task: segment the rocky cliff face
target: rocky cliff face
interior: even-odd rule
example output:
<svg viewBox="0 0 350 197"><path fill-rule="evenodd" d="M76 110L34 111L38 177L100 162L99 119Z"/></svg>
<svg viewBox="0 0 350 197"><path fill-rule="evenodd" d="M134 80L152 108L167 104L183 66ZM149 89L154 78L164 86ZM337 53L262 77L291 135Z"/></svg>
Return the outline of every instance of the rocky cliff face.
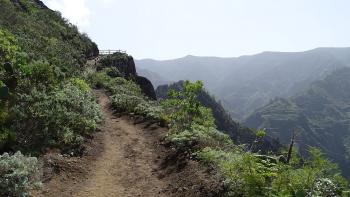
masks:
<svg viewBox="0 0 350 197"><path fill-rule="evenodd" d="M123 53L118 52L111 55L109 55L101 59L101 64L99 68L97 69L100 69L106 67L113 67L117 68L121 75L121 76L135 81L140 87L143 93L150 98L156 100L156 94L153 86L151 82L146 78L138 75L136 71L136 68L135 63L133 57L128 55L129 54Z"/></svg>
<svg viewBox="0 0 350 197"><path fill-rule="evenodd" d="M38 7L44 9L48 9L48 8L42 1L38 0L34 0L34 1Z"/></svg>
<svg viewBox="0 0 350 197"><path fill-rule="evenodd" d="M151 82L151 81L144 77L140 76L136 76L136 83L138 84L145 95L154 100L156 100L157 99L155 91L153 86Z"/></svg>

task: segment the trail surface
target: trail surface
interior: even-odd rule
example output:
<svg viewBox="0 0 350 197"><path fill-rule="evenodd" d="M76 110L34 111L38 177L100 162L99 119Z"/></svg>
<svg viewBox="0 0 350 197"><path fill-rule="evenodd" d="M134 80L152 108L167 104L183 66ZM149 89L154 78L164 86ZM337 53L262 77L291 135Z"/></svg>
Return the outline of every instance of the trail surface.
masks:
<svg viewBox="0 0 350 197"><path fill-rule="evenodd" d="M142 124L136 125L126 117L117 118L110 109L110 101L108 96L102 91L96 91L97 98L104 115L104 122L100 128L101 132L96 136L93 141L87 148L88 155L81 158L61 159L57 156L51 155L54 164L60 163L60 160L67 160L64 165L59 167L58 172L58 176L53 176L45 186L43 196L68 196L81 197L96 196L107 197L118 196L122 197L151 196L166 196L162 190L167 187L168 183L165 179L161 180L157 171L159 168L159 157L160 153L156 150L157 144L157 137L161 132L159 127L150 128L146 130Z"/></svg>
<svg viewBox="0 0 350 197"><path fill-rule="evenodd" d="M47 197L161 197L165 196L174 197L201 197L220 196L221 191L224 191L223 182L214 171L203 167L195 161L187 159L185 155L178 154L176 150L163 145L162 142L166 129L160 127L156 124L138 119L133 119L127 116L116 117L110 107L110 102L109 98L103 90L96 90L95 93L104 115L104 121L99 127L100 131L95 133L76 153L71 152L62 155L59 150L51 150L40 159L43 164L43 189L40 191L33 192L33 196Z"/></svg>
<svg viewBox="0 0 350 197"><path fill-rule="evenodd" d="M163 180L159 180L154 172L159 166L154 162L158 156L154 151L154 142L145 138L145 131L137 127L129 121L122 118L116 119L109 107L109 98L103 93L99 91L98 96L100 104L105 116L105 122L102 128L104 135L104 144L105 148L100 157L94 164L93 170L91 173L91 177L86 183L84 187L75 196L79 197L92 196L153 196L156 194L160 197L161 191L166 185Z"/></svg>

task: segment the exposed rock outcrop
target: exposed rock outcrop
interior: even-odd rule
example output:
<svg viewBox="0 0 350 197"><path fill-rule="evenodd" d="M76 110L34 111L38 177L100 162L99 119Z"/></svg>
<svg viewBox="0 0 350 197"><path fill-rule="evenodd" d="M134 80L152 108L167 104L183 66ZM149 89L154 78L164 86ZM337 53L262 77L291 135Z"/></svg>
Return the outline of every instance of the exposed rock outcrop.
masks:
<svg viewBox="0 0 350 197"><path fill-rule="evenodd" d="M122 76L128 79L134 80L140 87L143 93L150 98L156 100L156 94L153 86L151 82L151 81L144 77L138 75L136 71L136 68L135 63L133 57L125 53L118 52L113 54L102 58L100 67L98 67L98 70L102 69L106 67L116 67Z"/></svg>
<svg viewBox="0 0 350 197"><path fill-rule="evenodd" d="M99 51L98 47L96 43L91 43L91 45L89 49L85 52L85 56L89 59L93 59L99 56Z"/></svg>
<svg viewBox="0 0 350 197"><path fill-rule="evenodd" d="M40 0L36 0L34 1L38 7L44 9L48 9L48 7Z"/></svg>
<svg viewBox="0 0 350 197"><path fill-rule="evenodd" d="M123 53L118 52L113 54L102 58L101 61L102 67L116 67L123 76L123 77L130 78L137 76L135 64L132 56L127 55L129 54Z"/></svg>
<svg viewBox="0 0 350 197"><path fill-rule="evenodd" d="M144 77L140 76L136 76L136 82L140 87L144 94L150 98L155 100L157 99L155 91L153 86L151 82L151 81Z"/></svg>
<svg viewBox="0 0 350 197"><path fill-rule="evenodd" d="M26 5L24 3L19 0L11 0L14 5L18 8L25 11L28 11L28 9ZM33 3L36 7L43 9L48 9L48 7L40 0L34 0L33 2L29 2L29 3Z"/></svg>

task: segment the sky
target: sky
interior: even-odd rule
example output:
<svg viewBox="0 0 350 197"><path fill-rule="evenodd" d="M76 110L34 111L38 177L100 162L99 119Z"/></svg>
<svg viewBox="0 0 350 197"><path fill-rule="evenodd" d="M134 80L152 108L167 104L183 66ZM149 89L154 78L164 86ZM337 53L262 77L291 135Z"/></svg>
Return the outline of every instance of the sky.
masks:
<svg viewBox="0 0 350 197"><path fill-rule="evenodd" d="M60 11L64 17L68 19L82 31L88 34L98 45L100 49L118 49L126 51L137 59L149 58L156 59L170 59L182 57L187 55L206 56L234 57L259 53L265 51L303 51L319 47L350 47L350 13L350 0L43 0L51 9Z"/></svg>

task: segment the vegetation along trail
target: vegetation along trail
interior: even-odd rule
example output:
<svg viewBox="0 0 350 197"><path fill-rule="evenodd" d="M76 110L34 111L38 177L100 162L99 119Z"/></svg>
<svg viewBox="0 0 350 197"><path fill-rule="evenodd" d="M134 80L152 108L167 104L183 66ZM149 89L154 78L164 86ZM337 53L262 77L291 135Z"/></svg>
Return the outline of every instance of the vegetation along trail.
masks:
<svg viewBox="0 0 350 197"><path fill-rule="evenodd" d="M101 131L94 140L95 145L91 145L90 149L95 149L90 151L87 156L82 157L80 160L67 162L69 164L77 166L75 167L69 166L67 171L63 170L49 181L45 186L43 196L74 196L78 197L95 196L166 196L162 191L167 185L167 180L162 180L158 178L157 171L159 167L159 153L156 149L158 139L155 135L162 133L162 128L156 127L145 129L143 124L136 125L128 118L124 117L116 118L110 108L110 101L108 96L102 91L96 91L99 103L104 114L104 122L101 126ZM75 172L70 169L82 168Z"/></svg>

